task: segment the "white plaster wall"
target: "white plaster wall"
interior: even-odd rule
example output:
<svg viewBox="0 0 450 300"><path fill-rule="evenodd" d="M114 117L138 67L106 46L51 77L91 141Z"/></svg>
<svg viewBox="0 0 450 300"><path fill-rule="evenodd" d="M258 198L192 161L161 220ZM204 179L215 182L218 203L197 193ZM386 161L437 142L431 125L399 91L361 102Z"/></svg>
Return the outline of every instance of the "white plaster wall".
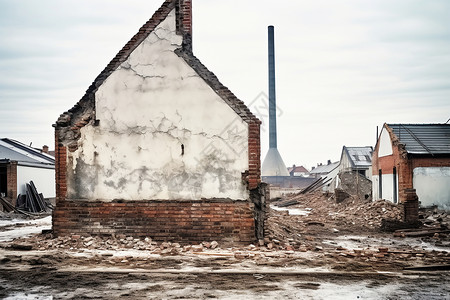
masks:
<svg viewBox="0 0 450 300"><path fill-rule="evenodd" d="M394 202L394 185L393 181L394 179L394 175L392 174L383 174L382 177L382 198L389 201ZM398 186L398 178L396 178L397 184L397 188ZM398 198L398 190L397 193L397 200Z"/></svg>
<svg viewBox="0 0 450 300"><path fill-rule="evenodd" d="M380 142L378 153L378 157L382 157L386 156L391 155L393 154L392 145L390 137L388 131L383 127L380 137L379 143Z"/></svg>
<svg viewBox="0 0 450 300"><path fill-rule="evenodd" d="M352 170L352 166L348 156L344 151L342 151L340 164L339 166L339 170L340 172L345 171L350 171Z"/></svg>
<svg viewBox="0 0 450 300"><path fill-rule="evenodd" d="M378 200L380 199L379 190L379 176L377 175L372 175L372 199L374 200Z"/></svg>
<svg viewBox="0 0 450 300"><path fill-rule="evenodd" d="M69 154L69 179L68 194L70 198L105 199L185 199L218 198L248 199L248 192L242 181L241 173L248 169L248 125L180 58L173 51L181 46L181 37L175 34L175 11L166 19L156 29L103 84L96 93L96 118L100 121L99 126L88 125L82 128L78 151ZM182 155L181 145L185 147Z"/></svg>
<svg viewBox="0 0 450 300"><path fill-rule="evenodd" d="M371 179L372 181L372 196L374 200L384 199L389 201L394 202L394 186L393 181L394 175L392 174L382 174L382 193L380 196L379 185L379 179L380 181L379 175L372 175ZM396 176L397 186L397 203L398 201L398 176Z"/></svg>
<svg viewBox="0 0 450 300"><path fill-rule="evenodd" d="M413 184L422 206L427 207L435 205L442 209L450 210L450 167L421 167L413 169Z"/></svg>
<svg viewBox="0 0 450 300"><path fill-rule="evenodd" d="M334 186L333 182L337 176L341 167L338 166L326 175L323 175L320 177L325 178L332 178L332 180L329 184L325 185L322 187L322 191L327 192L334 192Z"/></svg>
<svg viewBox="0 0 450 300"><path fill-rule="evenodd" d="M39 194L42 193L45 198L54 198L56 193L55 184L55 169L49 169L39 168L24 166L17 166L17 190L18 194L26 194L26 184L33 181Z"/></svg>

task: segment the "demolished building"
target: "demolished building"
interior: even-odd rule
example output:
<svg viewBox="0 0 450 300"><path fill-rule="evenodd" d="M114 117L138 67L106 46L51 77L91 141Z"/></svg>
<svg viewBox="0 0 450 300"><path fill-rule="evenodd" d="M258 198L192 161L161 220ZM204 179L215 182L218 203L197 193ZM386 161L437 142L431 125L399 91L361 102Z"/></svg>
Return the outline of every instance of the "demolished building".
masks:
<svg viewBox="0 0 450 300"><path fill-rule="evenodd" d="M122 234L168 241L214 241L249 242L263 237L265 190L260 178L260 122L240 100L215 77L192 53L192 6L190 0L166 0L150 19L113 59L94 81L80 101L71 109L60 116L55 124L56 154L56 206L53 217L53 230L56 235L78 234L87 235L113 235Z"/></svg>
<svg viewBox="0 0 450 300"><path fill-rule="evenodd" d="M435 205L441 208L450 209L450 124L384 124L373 153L372 168L373 199L385 199L397 203L402 203L406 201L413 188L422 206L427 207Z"/></svg>

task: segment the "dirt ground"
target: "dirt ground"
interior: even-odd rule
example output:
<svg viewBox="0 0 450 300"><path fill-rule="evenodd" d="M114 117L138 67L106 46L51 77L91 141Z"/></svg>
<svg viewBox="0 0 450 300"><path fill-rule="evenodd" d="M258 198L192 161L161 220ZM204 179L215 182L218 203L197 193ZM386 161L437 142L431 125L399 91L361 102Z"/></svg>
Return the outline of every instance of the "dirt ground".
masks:
<svg viewBox="0 0 450 300"><path fill-rule="evenodd" d="M264 243L251 245L223 245L209 241L198 245L181 245L174 243L156 243L149 238L142 240L124 236L107 238L74 236L54 238L51 233L34 235L0 242L0 298L7 299L246 299L450 299L449 275L450 257L450 240L448 233L449 217L445 212L434 209L420 211L421 228L410 231L385 232L380 230L386 220L401 220L403 208L383 201L371 202L350 198L338 204L332 197L318 193L302 195L295 195L270 203L267 224L267 237ZM6 233L18 226L25 228L26 224L0 227L0 232ZM283 207L289 201L297 204Z"/></svg>

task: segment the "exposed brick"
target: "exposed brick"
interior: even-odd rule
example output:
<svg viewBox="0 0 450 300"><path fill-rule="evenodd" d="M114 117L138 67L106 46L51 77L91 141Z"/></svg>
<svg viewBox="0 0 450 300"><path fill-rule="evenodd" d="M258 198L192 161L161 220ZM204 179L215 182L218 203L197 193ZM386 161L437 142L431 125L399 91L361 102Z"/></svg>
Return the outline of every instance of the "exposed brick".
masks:
<svg viewBox="0 0 450 300"><path fill-rule="evenodd" d="M172 200L162 201L128 201L124 203L115 203L95 201L91 202L75 200L60 201L53 213L53 230L56 235L65 235L69 232L73 234L88 234L97 235L124 234L139 237L151 237L155 240L162 241L196 242L218 240L216 241L255 242L253 204L245 201L217 200L187 201L176 201ZM197 213L198 210L190 210L195 207L200 208L201 213ZM169 214L167 209L169 206L174 208ZM219 211L226 211L222 214L218 214Z"/></svg>
<svg viewBox="0 0 450 300"><path fill-rule="evenodd" d="M7 186L7 193L6 198L8 198L14 206L18 195L17 186L17 162L11 162L6 165Z"/></svg>

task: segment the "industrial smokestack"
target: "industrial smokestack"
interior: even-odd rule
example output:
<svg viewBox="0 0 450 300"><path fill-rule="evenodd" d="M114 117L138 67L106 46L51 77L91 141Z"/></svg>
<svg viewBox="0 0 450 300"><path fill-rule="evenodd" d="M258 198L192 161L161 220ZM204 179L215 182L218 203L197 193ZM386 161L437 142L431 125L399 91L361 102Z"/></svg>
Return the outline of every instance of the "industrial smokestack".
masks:
<svg viewBox="0 0 450 300"><path fill-rule="evenodd" d="M269 96L269 150L263 163L262 168L262 176L290 176L277 148L277 137L276 114L276 103L275 80L275 60L274 37L274 26L268 26L268 74Z"/></svg>
<svg viewBox="0 0 450 300"><path fill-rule="evenodd" d="M274 26L268 26L268 76L269 98L269 148L277 148L277 139L276 116L276 103L275 80L275 60L274 37Z"/></svg>

